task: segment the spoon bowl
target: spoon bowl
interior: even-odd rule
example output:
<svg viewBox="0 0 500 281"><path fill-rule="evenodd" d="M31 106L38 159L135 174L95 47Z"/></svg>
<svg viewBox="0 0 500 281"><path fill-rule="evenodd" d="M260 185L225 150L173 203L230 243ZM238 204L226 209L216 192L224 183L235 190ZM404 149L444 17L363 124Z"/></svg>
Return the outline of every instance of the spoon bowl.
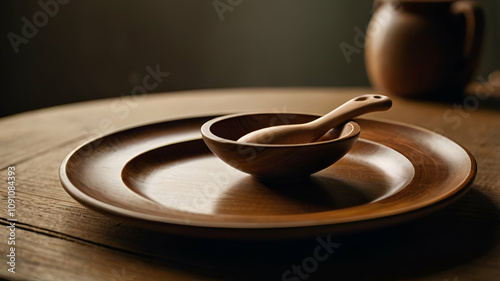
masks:
<svg viewBox="0 0 500 281"><path fill-rule="evenodd" d="M230 115L219 117L206 122L201 129L203 139L211 151L222 160L231 166L243 172L250 174L260 180L271 181L291 181L306 177L331 165L344 156L351 148L358 139L360 132L360 127L355 121L349 121L341 124L332 129L326 134L315 142L294 144L263 144L239 142L236 140L253 131L272 126L296 124L300 124L312 121L321 116L304 114L260 113L247 113ZM267 136L272 139L273 135Z"/></svg>

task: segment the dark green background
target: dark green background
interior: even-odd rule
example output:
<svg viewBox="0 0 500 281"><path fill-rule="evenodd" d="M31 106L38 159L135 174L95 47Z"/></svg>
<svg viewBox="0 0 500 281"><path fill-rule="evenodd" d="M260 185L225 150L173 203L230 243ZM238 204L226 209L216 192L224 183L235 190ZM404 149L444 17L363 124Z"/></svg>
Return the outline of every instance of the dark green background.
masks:
<svg viewBox="0 0 500 281"><path fill-rule="evenodd" d="M104 1L72 1L59 7L58 13L47 22L28 43L19 45L19 53L15 54L6 34L12 32L21 35L22 17L32 18L41 8L37 1L0 1L1 60L0 79L0 116L37 108L85 100L130 94L133 87L142 83L141 79L146 73L145 67L160 64L161 70L171 74L152 92L221 87L313 86L368 86L369 82L365 73L363 51L353 55L349 64L338 46L343 42L354 45L355 27L365 30L372 13L372 0L341 1L327 0L244 0L230 12L225 12L221 21L211 1L190 0ZM483 59L478 75L486 76L495 69L500 69L500 20L500 0L477 1L485 9L487 20L487 36Z"/></svg>

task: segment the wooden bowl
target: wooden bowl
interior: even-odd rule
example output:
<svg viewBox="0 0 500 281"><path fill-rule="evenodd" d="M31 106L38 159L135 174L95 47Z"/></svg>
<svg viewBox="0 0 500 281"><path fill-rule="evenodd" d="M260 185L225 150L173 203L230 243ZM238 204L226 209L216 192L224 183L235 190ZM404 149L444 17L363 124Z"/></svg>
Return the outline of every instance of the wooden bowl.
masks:
<svg viewBox="0 0 500 281"><path fill-rule="evenodd" d="M360 127L356 122L350 121L333 129L317 142L300 144L257 144L236 142L239 138L248 133L265 127L289 124L296 124L310 122L320 116L303 114L261 113L248 113L246 114L237 114L224 116L213 119L202 125L201 132L204 141L211 151L222 160L231 166L243 172L253 175L259 180L270 181L292 181L306 177L331 165L340 159L348 152L358 139L360 132Z"/></svg>

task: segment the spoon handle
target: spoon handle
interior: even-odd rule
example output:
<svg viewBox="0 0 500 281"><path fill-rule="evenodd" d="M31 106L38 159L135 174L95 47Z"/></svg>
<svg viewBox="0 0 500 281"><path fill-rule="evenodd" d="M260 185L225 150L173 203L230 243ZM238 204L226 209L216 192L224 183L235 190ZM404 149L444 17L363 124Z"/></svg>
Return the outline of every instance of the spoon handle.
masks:
<svg viewBox="0 0 500 281"><path fill-rule="evenodd" d="M320 138L325 132L353 118L363 114L375 111L381 111L388 110L392 105L392 100L387 96L375 94L373 95L369 95L364 95L351 99L331 112L311 122L310 124L314 129L312 130L318 134L316 139Z"/></svg>

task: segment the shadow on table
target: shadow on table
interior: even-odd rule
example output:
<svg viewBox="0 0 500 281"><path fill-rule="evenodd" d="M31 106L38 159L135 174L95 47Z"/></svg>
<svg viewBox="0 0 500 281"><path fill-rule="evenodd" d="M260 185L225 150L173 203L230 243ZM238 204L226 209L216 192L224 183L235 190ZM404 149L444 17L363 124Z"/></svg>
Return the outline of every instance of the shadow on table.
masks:
<svg viewBox="0 0 500 281"><path fill-rule="evenodd" d="M394 280L413 278L439 272L470 261L494 247L498 239L497 219L500 212L488 198L480 192L472 189L456 202L443 210L410 222L376 230L341 236L327 236L306 240L272 241L229 241L180 237L124 226L128 228L127 238L134 242L123 246L129 250L149 256L170 266L198 273L208 277L222 277L226 280ZM471 206L480 211L473 212L469 211Z"/></svg>
<svg viewBox="0 0 500 281"><path fill-rule="evenodd" d="M435 95L425 98L413 99L416 101L420 100L441 103L452 106L469 111L475 111L477 108L500 111L500 82L496 85L488 85L486 86L479 83L473 83L464 93L449 93L442 96Z"/></svg>
<svg viewBox="0 0 500 281"><path fill-rule="evenodd" d="M478 108L490 110L494 110L499 111L500 109L500 88L496 88L495 91L484 90L476 93L474 92L470 92L466 93L452 103L458 105L456 106L461 106L466 110L470 111L474 111Z"/></svg>

